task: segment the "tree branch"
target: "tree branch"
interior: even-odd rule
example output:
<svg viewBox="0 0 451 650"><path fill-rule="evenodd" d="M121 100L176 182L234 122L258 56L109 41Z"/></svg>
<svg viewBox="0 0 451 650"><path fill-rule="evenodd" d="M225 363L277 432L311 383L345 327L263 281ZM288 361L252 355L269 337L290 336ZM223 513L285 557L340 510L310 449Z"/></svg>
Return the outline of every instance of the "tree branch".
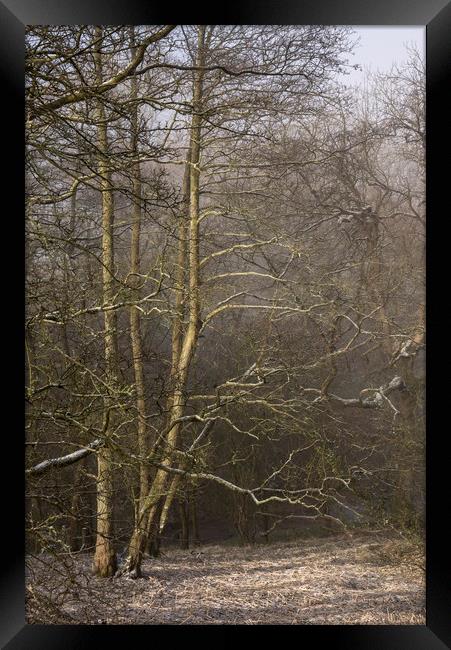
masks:
<svg viewBox="0 0 451 650"><path fill-rule="evenodd" d="M68 466L77 462L104 445L104 439L97 439L84 448L63 456L46 460L26 470L26 474L31 475L37 475L42 474L54 467L61 467Z"/></svg>

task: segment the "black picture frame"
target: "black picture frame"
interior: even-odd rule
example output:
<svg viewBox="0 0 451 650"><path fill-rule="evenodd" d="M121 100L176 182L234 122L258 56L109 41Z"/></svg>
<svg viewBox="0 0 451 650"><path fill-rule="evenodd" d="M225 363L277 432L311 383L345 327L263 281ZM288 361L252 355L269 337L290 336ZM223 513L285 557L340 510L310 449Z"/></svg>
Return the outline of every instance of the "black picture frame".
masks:
<svg viewBox="0 0 451 650"><path fill-rule="evenodd" d="M80 0L71 4L55 0L3 0L0 4L0 38L4 118L2 122L3 158L7 160L2 191L2 208L7 198L11 207L3 209L4 223L8 230L3 251L10 248L13 237L16 262L3 269L3 319L6 323L5 339L11 358L5 361L9 385L20 403L16 406L7 398L2 417L2 467L11 469L2 493L3 541L7 541L2 561L0 629L2 646L9 650L98 647L114 642L131 646L144 643L164 643L166 648L172 648L176 642L203 644L236 642L238 636L246 644L266 635L268 626L287 643L287 636L308 647L322 643L341 649L408 650L440 650L451 646L450 548L445 526L449 500L449 458L444 449L448 434L444 408L447 404L447 382L439 377L439 365L449 368L444 357L449 350L449 320L444 313L448 304L446 287L449 246L444 227L451 216L448 204L450 176L449 172L451 105L449 70L451 66L451 3L444 0L380 0L373 2L358 0L304 0L277 2L242 0L237 9L228 4L217 8L221 16L213 16L211 11L199 11L190 4L171 14L152 3L140 4L138 0ZM182 24L209 22L220 24L316 24L426 26L427 84L427 319L428 345L427 378L427 625L267 626L64 626L26 625L24 606L24 465L23 438L20 425L23 357L23 278L20 257L23 249L24 177L24 27L28 24L158 24L174 22L174 17ZM12 412L12 426L4 424L7 413Z"/></svg>

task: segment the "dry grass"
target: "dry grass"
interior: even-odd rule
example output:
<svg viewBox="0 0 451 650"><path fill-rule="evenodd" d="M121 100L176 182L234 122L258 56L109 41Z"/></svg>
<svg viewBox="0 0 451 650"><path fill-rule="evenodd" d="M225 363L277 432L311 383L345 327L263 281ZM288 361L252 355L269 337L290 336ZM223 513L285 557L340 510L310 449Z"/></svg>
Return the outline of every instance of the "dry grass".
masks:
<svg viewBox="0 0 451 650"><path fill-rule="evenodd" d="M421 567L421 552L412 544L384 537L357 535L352 537L341 536L242 548L206 546L194 551L169 550L160 559L145 559L142 580L119 578L105 580L89 577L90 557L78 556L72 566L76 579L66 592L61 610L68 619L60 622L119 624L425 624L425 587L424 572ZM28 585L42 593L44 578L47 593L51 592L52 579L50 570L38 566L33 560L34 580L29 579Z"/></svg>

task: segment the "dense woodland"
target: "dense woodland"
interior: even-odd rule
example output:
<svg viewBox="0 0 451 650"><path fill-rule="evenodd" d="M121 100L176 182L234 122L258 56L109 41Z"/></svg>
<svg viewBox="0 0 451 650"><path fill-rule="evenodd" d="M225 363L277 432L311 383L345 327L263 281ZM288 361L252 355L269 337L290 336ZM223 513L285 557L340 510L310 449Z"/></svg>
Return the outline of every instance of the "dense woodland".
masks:
<svg viewBox="0 0 451 650"><path fill-rule="evenodd" d="M29 26L26 41L26 457L27 552L32 556L52 554L55 562L83 553L97 577L140 577L144 558L156 558L172 545L184 548L233 539L244 545L267 544L292 528L299 535L388 528L421 535L424 524L424 364L425 182L424 69L422 54L411 49L406 64L368 77L363 88L345 84L356 36L351 28L315 26L70 26Z"/></svg>

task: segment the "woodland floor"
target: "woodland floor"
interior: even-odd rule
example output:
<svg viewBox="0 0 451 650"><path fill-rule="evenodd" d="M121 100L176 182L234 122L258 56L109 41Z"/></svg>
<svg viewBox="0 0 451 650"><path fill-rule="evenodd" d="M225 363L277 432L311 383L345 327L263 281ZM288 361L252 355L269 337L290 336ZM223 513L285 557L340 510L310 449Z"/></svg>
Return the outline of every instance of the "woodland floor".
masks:
<svg viewBox="0 0 451 650"><path fill-rule="evenodd" d="M382 535L355 534L351 537L343 536L285 542L252 547L204 546L191 550L166 550L160 559L145 559L143 566L143 578L138 580L123 578L101 579L90 576L91 557L83 554L67 559L64 571L50 556L36 556L27 563L28 621L44 623L117 624L425 624L425 578L422 553L412 544ZM55 602L59 603L59 613L52 608Z"/></svg>

